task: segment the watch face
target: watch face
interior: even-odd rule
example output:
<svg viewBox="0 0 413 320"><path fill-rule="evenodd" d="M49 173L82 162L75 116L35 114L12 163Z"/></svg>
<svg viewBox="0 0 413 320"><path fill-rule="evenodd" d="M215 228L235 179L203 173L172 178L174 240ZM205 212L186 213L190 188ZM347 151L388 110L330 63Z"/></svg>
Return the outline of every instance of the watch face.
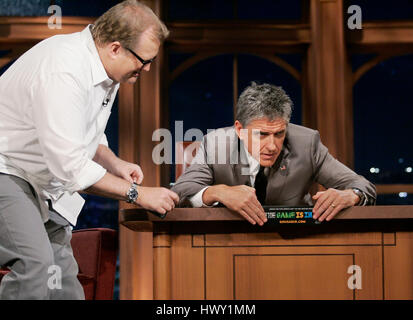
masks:
<svg viewBox="0 0 413 320"><path fill-rule="evenodd" d="M135 200L138 195L138 193L136 189L132 189L130 192L129 197L131 200Z"/></svg>
<svg viewBox="0 0 413 320"><path fill-rule="evenodd" d="M138 196L137 184L135 183L133 183L131 187L127 193L127 195L126 193L127 198L126 202L130 203L134 203L137 200Z"/></svg>

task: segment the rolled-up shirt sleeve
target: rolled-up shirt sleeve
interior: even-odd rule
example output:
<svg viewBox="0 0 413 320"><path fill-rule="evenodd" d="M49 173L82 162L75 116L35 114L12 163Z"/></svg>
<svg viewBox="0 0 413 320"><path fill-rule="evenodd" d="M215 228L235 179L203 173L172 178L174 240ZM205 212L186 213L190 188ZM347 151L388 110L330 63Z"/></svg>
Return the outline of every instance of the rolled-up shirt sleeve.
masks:
<svg viewBox="0 0 413 320"><path fill-rule="evenodd" d="M41 151L51 174L62 183L65 189L70 192L74 192L85 189L96 183L105 175L106 171L102 166L90 159L85 143L87 111L86 107L88 96L87 92L71 73L65 72L57 72L46 76L32 87L33 121L37 131Z"/></svg>
<svg viewBox="0 0 413 320"><path fill-rule="evenodd" d="M109 147L107 138L105 134L103 134L101 139L99 143L99 144L103 145L107 147Z"/></svg>

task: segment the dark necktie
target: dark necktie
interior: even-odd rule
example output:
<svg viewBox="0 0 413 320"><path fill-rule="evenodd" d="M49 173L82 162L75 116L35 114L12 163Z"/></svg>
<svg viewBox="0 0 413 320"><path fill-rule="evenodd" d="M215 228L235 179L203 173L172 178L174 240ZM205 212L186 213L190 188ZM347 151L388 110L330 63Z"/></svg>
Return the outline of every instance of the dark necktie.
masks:
<svg viewBox="0 0 413 320"><path fill-rule="evenodd" d="M268 182L267 177L264 173L264 171L265 167L260 166L259 172L258 173L256 177L254 186L256 190L256 195L259 202L263 205L265 204L266 193L267 185Z"/></svg>

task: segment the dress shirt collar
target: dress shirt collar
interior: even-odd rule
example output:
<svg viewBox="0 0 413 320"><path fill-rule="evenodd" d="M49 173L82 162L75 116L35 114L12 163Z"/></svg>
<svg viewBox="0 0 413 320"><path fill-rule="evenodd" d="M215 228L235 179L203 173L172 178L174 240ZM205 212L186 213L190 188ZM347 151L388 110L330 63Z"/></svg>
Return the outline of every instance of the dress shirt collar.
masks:
<svg viewBox="0 0 413 320"><path fill-rule="evenodd" d="M260 165L259 161L254 158L249 152L247 148L244 143L240 140L240 142L242 145L244 149L245 154L247 158L248 163L250 170L250 175L251 175L255 176L258 172L260 167Z"/></svg>
<svg viewBox="0 0 413 320"><path fill-rule="evenodd" d="M95 86L103 83L108 87L114 84L113 80L111 80L107 74L103 64L98 53L96 45L94 41L91 33L91 29L93 25L89 24L81 33L82 38L85 42L91 55L91 59L93 63L92 65L92 69L93 85Z"/></svg>

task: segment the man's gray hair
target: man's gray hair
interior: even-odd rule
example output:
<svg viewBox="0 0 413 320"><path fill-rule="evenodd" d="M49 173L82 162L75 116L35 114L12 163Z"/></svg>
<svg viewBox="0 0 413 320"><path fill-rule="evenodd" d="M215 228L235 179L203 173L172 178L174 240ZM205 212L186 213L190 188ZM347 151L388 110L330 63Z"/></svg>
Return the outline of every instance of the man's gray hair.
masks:
<svg viewBox="0 0 413 320"><path fill-rule="evenodd" d="M252 81L251 85L246 88L239 97L237 105L236 120L240 121L244 127L253 120L266 117L271 121L280 118L284 119L287 123L290 121L293 104L290 98L282 88L269 84L258 84Z"/></svg>

